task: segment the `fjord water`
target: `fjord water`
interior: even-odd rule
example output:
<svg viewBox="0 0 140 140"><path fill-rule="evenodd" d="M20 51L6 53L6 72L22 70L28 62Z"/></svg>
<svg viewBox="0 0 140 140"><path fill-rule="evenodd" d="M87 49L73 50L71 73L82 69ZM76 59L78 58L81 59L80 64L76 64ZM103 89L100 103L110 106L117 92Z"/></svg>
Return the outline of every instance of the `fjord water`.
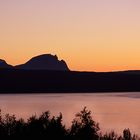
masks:
<svg viewBox="0 0 140 140"><path fill-rule="evenodd" d="M132 132L136 132L135 133L140 135L140 93L86 93L82 93L80 94L5 94L1 94L0 97L0 107L2 111L2 115L3 114L7 113L14 114L18 117L16 118L24 117L22 118L26 119L32 115L38 115L45 111L49 110L51 111L51 115L58 115L61 111L63 115L63 123L68 127L73 119L75 114L81 110L82 110L85 105L88 109L92 111L92 115L94 120L100 124L100 127L103 132L114 130L118 133L122 132L124 128L130 128Z"/></svg>

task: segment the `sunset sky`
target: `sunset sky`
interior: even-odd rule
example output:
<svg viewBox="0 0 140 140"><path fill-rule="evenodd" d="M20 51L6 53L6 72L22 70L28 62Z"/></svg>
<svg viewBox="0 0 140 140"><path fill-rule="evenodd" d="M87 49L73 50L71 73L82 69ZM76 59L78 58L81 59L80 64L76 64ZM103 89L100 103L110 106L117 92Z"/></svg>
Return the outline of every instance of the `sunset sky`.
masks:
<svg viewBox="0 0 140 140"><path fill-rule="evenodd" d="M25 62L32 57L37 55L46 53L57 54L58 57L65 60L69 66L71 70L86 71L112 71L117 70L140 69L140 0L0 0L0 58L5 60L9 63L13 65L19 64Z"/></svg>

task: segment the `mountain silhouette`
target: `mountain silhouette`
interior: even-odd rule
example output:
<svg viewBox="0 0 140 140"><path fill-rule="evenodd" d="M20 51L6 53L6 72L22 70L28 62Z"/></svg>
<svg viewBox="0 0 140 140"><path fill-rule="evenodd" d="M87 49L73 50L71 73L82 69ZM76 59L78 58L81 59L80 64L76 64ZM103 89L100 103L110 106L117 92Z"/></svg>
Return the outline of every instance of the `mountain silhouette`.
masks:
<svg viewBox="0 0 140 140"><path fill-rule="evenodd" d="M0 68L5 68L3 69L7 68L5 69L9 68L7 69L12 68L13 68L13 66L8 64L7 64L5 60L0 59Z"/></svg>
<svg viewBox="0 0 140 140"><path fill-rule="evenodd" d="M24 64L13 66L7 64L5 60L0 60L0 93L79 93L86 92L84 93L95 92L140 92L140 71L138 70L133 70L113 72L86 72L70 71L67 65L64 60L58 60L58 57L55 55L48 54L45 54L34 57Z"/></svg>
<svg viewBox="0 0 140 140"><path fill-rule="evenodd" d="M34 57L24 64L19 65L15 66L16 69L20 69L31 70L49 70L64 71L69 71L69 69L65 61L63 60L58 60L58 57L55 55L48 54L44 54L42 55L41 55Z"/></svg>

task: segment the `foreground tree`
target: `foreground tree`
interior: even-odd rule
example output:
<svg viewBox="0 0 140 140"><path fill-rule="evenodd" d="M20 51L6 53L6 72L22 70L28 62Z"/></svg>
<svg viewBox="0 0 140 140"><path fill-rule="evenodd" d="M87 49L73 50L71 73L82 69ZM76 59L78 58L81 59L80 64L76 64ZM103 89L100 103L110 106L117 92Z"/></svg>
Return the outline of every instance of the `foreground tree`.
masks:
<svg viewBox="0 0 140 140"><path fill-rule="evenodd" d="M71 128L67 129L66 128L64 124L63 126L62 120L62 116L61 112L58 116L54 116L52 117L51 118L49 110L43 113L39 116L37 117L36 115L29 118L26 122L22 119L17 120L15 116L13 115L5 114L7 115L2 115L0 109L0 139L4 140L8 139L10 140L12 139L17 140L26 139L51 140L140 140L140 139L137 135L130 133L132 132L128 129L123 130L123 135L118 135L113 131L104 134L100 131L98 123L97 123L92 119L91 115L91 111L87 110L86 106L84 109L78 113L76 114L75 118L72 122Z"/></svg>
<svg viewBox="0 0 140 140"><path fill-rule="evenodd" d="M71 138L75 140L98 140L99 137L98 134L99 129L100 131L99 127L98 123L97 123L93 120L91 115L91 111L87 110L87 109L85 106L84 109L79 113L77 113L75 119L73 120L70 132Z"/></svg>
<svg viewBox="0 0 140 140"><path fill-rule="evenodd" d="M122 137L117 135L114 131L112 131L103 135L101 133L100 138L100 140L123 140L123 138Z"/></svg>

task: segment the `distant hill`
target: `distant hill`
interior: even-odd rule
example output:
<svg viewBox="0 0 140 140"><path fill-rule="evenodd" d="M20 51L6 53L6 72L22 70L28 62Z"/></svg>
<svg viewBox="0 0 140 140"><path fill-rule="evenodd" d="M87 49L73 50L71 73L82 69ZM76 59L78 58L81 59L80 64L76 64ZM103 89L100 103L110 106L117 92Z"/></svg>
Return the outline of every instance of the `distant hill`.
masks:
<svg viewBox="0 0 140 140"><path fill-rule="evenodd" d="M78 93L87 92L85 93L92 92L140 92L140 71L138 70L121 71L115 72L82 72L70 71L67 65L64 60L58 60L58 58L55 54L54 56L50 54L43 54L45 55L41 55L34 57L24 64L16 66L12 66L8 64L3 60L0 59L0 93L57 93L57 92L61 93L65 93L69 92L73 93L80 92Z"/></svg>
<svg viewBox="0 0 140 140"><path fill-rule="evenodd" d="M80 92L78 93L86 92L84 93L95 92L133 92L135 91L140 92L140 74L138 74L131 72L103 72L105 73L97 72L99 73L93 72L82 72L66 71L34 70L8 69L0 69L0 93L58 93L56 92L63 93L69 93L67 92L75 93Z"/></svg>
<svg viewBox="0 0 140 140"><path fill-rule="evenodd" d="M122 71L122 73L131 74L133 74L140 75L140 70L129 70L127 71Z"/></svg>
<svg viewBox="0 0 140 140"><path fill-rule="evenodd" d="M0 59L0 68L3 69L1 68L5 69L9 68L7 69L12 68L13 68L13 66L8 64L7 64L5 60Z"/></svg>
<svg viewBox="0 0 140 140"><path fill-rule="evenodd" d="M58 60L58 58L55 54L54 56L50 54L44 54L42 55L41 55L34 57L24 64L19 65L15 66L14 66L7 64L5 60L0 59L0 69L11 68L16 69L31 70L51 70L55 71L53 70L58 71L69 71L69 69L65 61L63 60Z"/></svg>
<svg viewBox="0 0 140 140"><path fill-rule="evenodd" d="M63 60L58 60L58 57L56 55L54 56L50 54L45 54L41 55L34 57L24 64L19 65L15 66L16 69L20 69L31 70L49 70L64 71L69 71L69 69L65 61Z"/></svg>

